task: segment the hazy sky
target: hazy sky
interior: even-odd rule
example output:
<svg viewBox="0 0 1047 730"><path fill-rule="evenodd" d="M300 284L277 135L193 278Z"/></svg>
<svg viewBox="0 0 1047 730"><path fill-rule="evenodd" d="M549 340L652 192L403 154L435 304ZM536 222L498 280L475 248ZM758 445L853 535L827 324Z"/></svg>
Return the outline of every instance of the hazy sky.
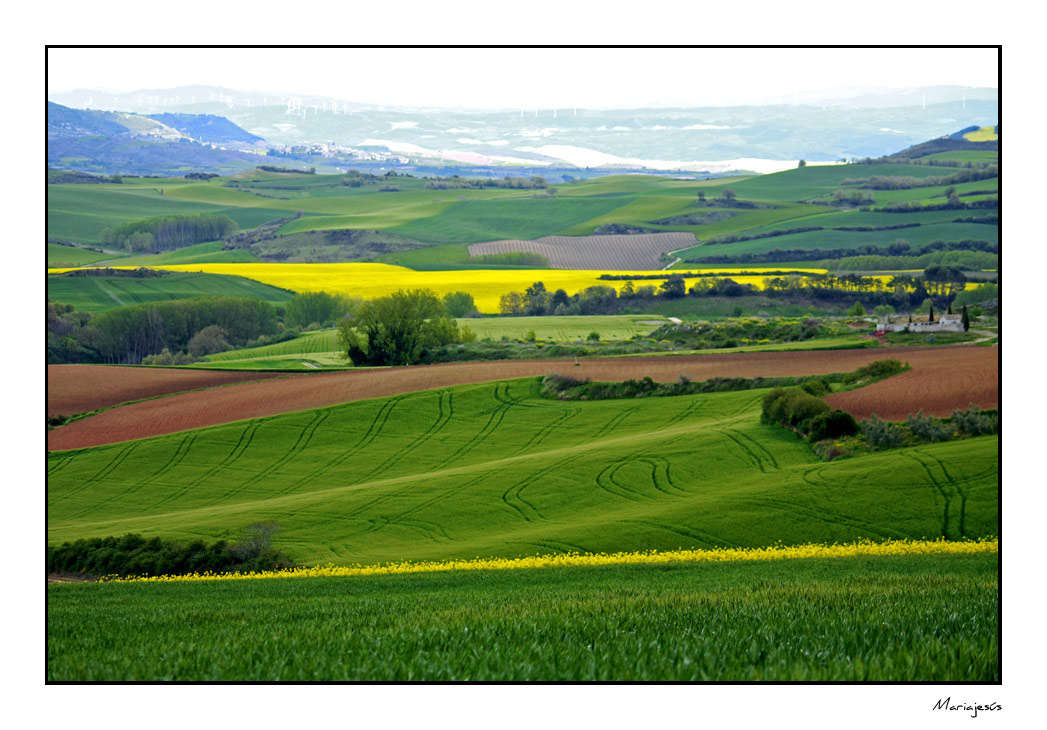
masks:
<svg viewBox="0 0 1047 730"><path fill-rule="evenodd" d="M244 91L267 91L322 96L373 104L467 108L622 108L646 106L712 106L748 103L828 92L840 95L864 87L902 88L932 85L997 87L997 49L384 49L51 49L48 55L48 90L52 92L84 88L126 91L194 84L222 86Z"/></svg>

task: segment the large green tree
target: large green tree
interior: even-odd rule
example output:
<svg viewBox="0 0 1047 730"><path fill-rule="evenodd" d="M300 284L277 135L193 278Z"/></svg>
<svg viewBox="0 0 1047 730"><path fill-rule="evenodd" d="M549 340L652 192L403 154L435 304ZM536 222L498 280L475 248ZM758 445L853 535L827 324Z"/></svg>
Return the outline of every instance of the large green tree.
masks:
<svg viewBox="0 0 1047 730"><path fill-rule="evenodd" d="M346 314L359 302L344 296L321 291L299 293L285 304L285 320L288 326L304 328L314 323L321 325L328 325Z"/></svg>
<svg viewBox="0 0 1047 730"><path fill-rule="evenodd" d="M428 348L458 341L459 335L456 320L446 315L443 303L432 290L422 289L409 291L401 290L393 294L367 301L340 321L338 327L339 347L345 351L347 357L354 365L409 365L419 361Z"/></svg>

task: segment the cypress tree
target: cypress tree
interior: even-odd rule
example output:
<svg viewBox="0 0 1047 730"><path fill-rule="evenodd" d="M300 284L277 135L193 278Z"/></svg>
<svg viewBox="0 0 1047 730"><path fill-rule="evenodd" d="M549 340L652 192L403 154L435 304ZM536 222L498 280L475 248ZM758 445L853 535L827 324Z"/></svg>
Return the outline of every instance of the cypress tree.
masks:
<svg viewBox="0 0 1047 730"><path fill-rule="evenodd" d="M962 320L963 328L965 332L969 330L970 323L969 316L966 304L964 304L962 311Z"/></svg>
<svg viewBox="0 0 1047 730"><path fill-rule="evenodd" d="M929 317L928 321L933 323L934 321L934 316L933 303L931 303L929 307Z"/></svg>

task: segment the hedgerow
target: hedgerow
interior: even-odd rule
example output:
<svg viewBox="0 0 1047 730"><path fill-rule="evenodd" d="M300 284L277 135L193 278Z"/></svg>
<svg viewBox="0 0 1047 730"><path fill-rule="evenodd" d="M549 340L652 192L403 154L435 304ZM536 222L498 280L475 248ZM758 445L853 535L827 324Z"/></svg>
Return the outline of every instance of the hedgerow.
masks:
<svg viewBox="0 0 1047 730"><path fill-rule="evenodd" d="M240 539L231 543L221 539L209 546L199 539L186 544L155 537L148 539L137 533L114 537L82 539L47 548L47 569L49 573L79 573L94 576L142 576L175 575L210 572L254 572L295 567L294 563L279 551L271 547L271 537L280 527L274 523L257 523L246 528Z"/></svg>

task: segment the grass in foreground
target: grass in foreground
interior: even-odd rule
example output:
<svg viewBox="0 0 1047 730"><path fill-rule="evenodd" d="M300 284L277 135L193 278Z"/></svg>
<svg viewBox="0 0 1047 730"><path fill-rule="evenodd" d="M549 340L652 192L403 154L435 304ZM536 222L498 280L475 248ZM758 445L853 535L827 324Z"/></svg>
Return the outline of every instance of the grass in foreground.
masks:
<svg viewBox="0 0 1047 730"><path fill-rule="evenodd" d="M998 566L996 554L841 558L764 562L605 566L288 580L118 584L57 584L48 587L48 681L367 680L387 681L526 680L723 681L999 681Z"/></svg>

